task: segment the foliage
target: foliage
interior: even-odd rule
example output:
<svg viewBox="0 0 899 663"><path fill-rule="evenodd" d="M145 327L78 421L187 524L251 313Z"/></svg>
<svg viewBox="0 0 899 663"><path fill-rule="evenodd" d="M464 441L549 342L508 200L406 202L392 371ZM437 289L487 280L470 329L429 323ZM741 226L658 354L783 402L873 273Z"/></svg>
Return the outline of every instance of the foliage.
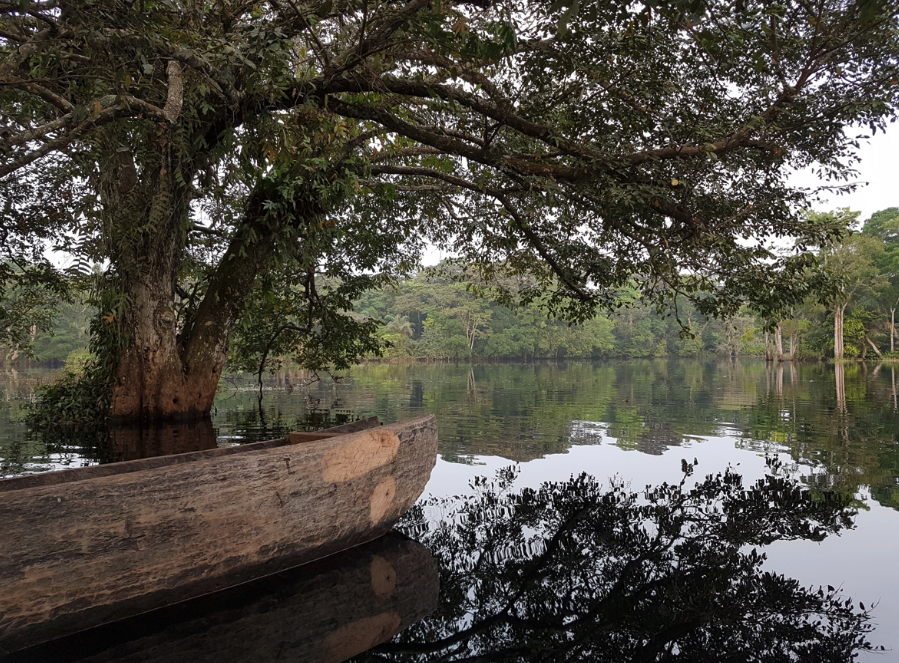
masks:
<svg viewBox="0 0 899 663"><path fill-rule="evenodd" d="M406 278L391 278L384 274L358 274L352 262L371 268L395 251L396 244L382 233L322 222L306 233L305 245L316 243L320 263L310 270L307 253L285 257L256 283L230 346L233 367L258 373L260 366L273 370L287 357L316 370L341 370L364 357L459 359L499 359L732 355L765 355L764 320L745 309L723 321L703 315L689 302L681 302L675 315L657 311L633 286L620 290L621 309L574 325L547 316L541 301L510 301L505 295L522 292L520 283L508 278L488 287L472 272L447 263ZM897 305L893 299L899 266L891 264L899 250L882 227L893 219L892 208L877 213L865 222L860 235L852 235L839 245L821 248L821 260L840 281L842 290L824 304L817 295L790 309L780 321L786 354L802 359L822 359L833 355L833 306L840 302L848 307L844 323L845 356L873 356L874 346L888 359L892 317ZM37 358L63 360L69 352L86 347L87 308L82 304L61 304L62 314L52 336L36 331L33 346ZM846 209L810 217L832 217L833 224L854 225L858 215ZM412 269L412 256L403 256L402 270Z"/></svg>
<svg viewBox="0 0 899 663"><path fill-rule="evenodd" d="M29 267L41 263L29 250L39 238L71 256L77 273L104 264L101 340L97 356L114 388L141 391L118 402L148 402L167 386L114 381L116 371L176 382L220 374L234 329L240 362L264 351L276 329L251 330L249 320L264 320L258 297L270 288L257 280L272 271L271 284L292 288L284 274L313 272L327 281L333 253L318 241L318 228L333 223L349 239L340 262L358 294L363 274L379 274L367 286L405 274L426 239L449 249L497 295L578 323L622 306L621 291L629 287L661 310L689 305L705 318L735 315L749 302L767 322L810 297L825 297L835 284L813 255L816 247L837 242L845 228L800 214L813 194L786 184L791 170L811 166L838 186L849 177L860 130L876 132L894 116L899 68L896 6L885 2L829 0L817 3L714 0L640 3L599 0L554 3L507 0L332 2L328 0L204 3L119 0L63 0L43 3L0 2L0 198L7 200L0 223L12 258ZM293 309L318 312L294 321L312 366L382 344L345 314L335 290L329 298ZM486 336L473 311L464 330L469 352ZM796 238L795 251L780 256L766 245L767 238ZM380 247L374 262L358 252L374 241ZM583 337L564 342L586 353ZM672 351L668 344L653 347L653 355ZM320 348L335 338L335 355ZM514 293L501 285L518 280Z"/></svg>
<svg viewBox="0 0 899 663"><path fill-rule="evenodd" d="M0 263L0 352L4 353L0 357L4 362L14 360L21 355L35 357L34 341L39 333L48 333L53 331L55 315L60 308L64 306L70 296L69 289L56 270L46 264L30 264L22 266L20 262Z"/></svg>
<svg viewBox="0 0 899 663"><path fill-rule="evenodd" d="M103 282L109 274L94 274L94 290L89 292L82 311L91 310L95 312L89 321L89 341L88 348L89 360L74 370L67 368L65 375L59 382L38 388L38 400L26 405L26 420L34 430L48 431L63 426L74 426L92 431L104 429L107 423L112 381L115 377L114 364L127 340L115 325L115 313L103 315L102 311L116 311L118 295L113 288L105 287Z"/></svg>
<svg viewBox="0 0 899 663"><path fill-rule="evenodd" d="M26 404L26 420L31 427L37 430L51 430L60 426L73 426L95 428L105 423L108 409L108 388L106 375L96 369L96 365L90 365L79 371L67 370L63 379L39 389L39 402Z"/></svg>
<svg viewBox="0 0 899 663"><path fill-rule="evenodd" d="M679 317L659 313L633 289L621 292L628 305L613 313L574 324L547 316L540 302L518 303L509 308L497 302L494 290L480 291L475 280L461 272L448 279L443 266L434 270L423 270L415 276L363 294L355 304L357 310L369 319L399 321L408 326L405 335L391 335L392 342L402 344L385 350L388 358L481 359L589 358L610 357L697 356L708 354L744 354L755 333L741 341L753 319L745 311L723 321L702 315L687 301L679 307ZM387 332L392 322L382 329L383 338L388 338ZM684 324L692 331L684 332Z"/></svg>
<svg viewBox="0 0 899 663"><path fill-rule="evenodd" d="M835 588L804 589L796 581L763 569L765 555L757 549L774 542L801 539L817 541L852 526L854 511L847 496L830 492L808 493L792 478L779 475L777 461L769 460L770 474L747 488L732 468L689 485L687 479L697 465L683 460L684 481L633 491L616 480L606 489L588 475L513 492L514 470L501 470L494 481L475 479L472 497L433 498L403 517L400 528L429 547L441 564L441 601L436 612L358 659L362 661L430 661L434 660L545 661L717 660L776 661L799 659L842 662L871 647L865 636L871 630L869 610L842 597ZM437 522L428 518L429 513L444 514Z"/></svg>

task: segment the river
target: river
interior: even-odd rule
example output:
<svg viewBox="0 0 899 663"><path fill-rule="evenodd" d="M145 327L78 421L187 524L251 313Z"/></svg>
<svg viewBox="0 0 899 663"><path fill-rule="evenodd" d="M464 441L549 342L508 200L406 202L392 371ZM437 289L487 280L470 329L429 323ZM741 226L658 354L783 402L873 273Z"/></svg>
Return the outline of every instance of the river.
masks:
<svg viewBox="0 0 899 663"><path fill-rule="evenodd" d="M899 365L766 364L762 360L647 360L519 364L369 364L353 368L337 380L310 381L308 373L288 370L266 378L260 403L254 377L234 374L223 381L213 417L214 444L229 445L276 437L289 430L311 430L374 414L387 423L428 412L436 414L440 433L439 458L425 493L436 498L477 494L471 482L478 476L494 477L500 469L515 464L517 472L505 490L514 491L587 473L605 490L617 485L633 491L679 482L690 465L686 488L732 468L748 486L772 470L765 460L779 462L777 472L819 496L831 490L854 498L852 523L817 542L814 537L786 536L762 546L767 557L763 568L797 580L802 587L831 587L867 607L874 629L866 638L885 651L861 656L861 660L899 661L899 415ZM107 439L55 438L51 444L29 433L22 422L21 407L55 373L44 369L7 369L0 377L0 472L4 476L61 469L146 454L151 441L140 440L118 447ZM439 520L441 507L434 501L422 518Z"/></svg>

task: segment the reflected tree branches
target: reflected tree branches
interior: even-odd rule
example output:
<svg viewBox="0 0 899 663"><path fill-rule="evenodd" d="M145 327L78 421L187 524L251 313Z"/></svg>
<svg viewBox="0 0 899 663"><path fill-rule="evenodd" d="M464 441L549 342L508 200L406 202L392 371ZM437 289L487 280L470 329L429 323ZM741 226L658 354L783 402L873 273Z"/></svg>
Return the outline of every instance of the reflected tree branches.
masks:
<svg viewBox="0 0 899 663"><path fill-rule="evenodd" d="M432 616L356 661L787 661L791 660L848 661L859 651L869 649L870 611L831 588L805 589L795 580L767 571L760 547L781 540L819 540L853 526L854 512L849 496L836 493L808 493L793 478L781 476L776 461L769 460L769 475L748 488L732 469L692 483L693 464L683 460L684 480L636 491L618 481L605 488L588 475L513 492L514 470L502 470L493 481L476 480L472 496L430 500L406 516L401 527L431 548L441 565L441 605Z"/></svg>

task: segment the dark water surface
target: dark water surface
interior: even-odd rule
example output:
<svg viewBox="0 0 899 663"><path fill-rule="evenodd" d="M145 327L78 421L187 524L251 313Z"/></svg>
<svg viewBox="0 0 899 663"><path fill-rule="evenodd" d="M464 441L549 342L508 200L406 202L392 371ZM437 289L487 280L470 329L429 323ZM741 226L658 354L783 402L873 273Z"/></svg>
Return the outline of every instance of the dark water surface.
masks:
<svg viewBox="0 0 899 663"><path fill-rule="evenodd" d="M860 655L863 660L899 661L899 411L897 399L899 365L767 365L759 361L639 361L523 365L373 364L352 369L345 379L304 385L304 373L287 371L267 380L261 405L250 376L232 376L222 383L211 428L172 438L163 434L44 440L30 437L21 421L20 407L51 374L40 370L9 372L0 381L0 475L11 476L181 450L184 445L230 445L277 437L290 430L313 430L374 414L386 423L433 411L440 427L440 457L426 492L436 498L404 520L403 531L430 547L440 562L441 608L362 660L468 660L498 651L490 660L525 660L525 652L542 652L536 660L659 660L665 656L698 661L692 651L742 652L734 660L793 660L850 660L860 636L886 651ZM514 461L518 474L501 477L499 485L469 484L477 476L491 477ZM734 494L728 467L750 488L765 475L780 477L750 490ZM547 481L562 482L507 505L501 500ZM469 523L459 531L433 529L440 520ZM681 482L685 469L692 474L674 494L661 485ZM584 471L596 479L596 485L569 480ZM852 606L839 609L828 585ZM803 591L823 586L823 598ZM245 660L276 660L263 654ZM472 568L464 561L485 559ZM768 560L753 558L757 548Z"/></svg>

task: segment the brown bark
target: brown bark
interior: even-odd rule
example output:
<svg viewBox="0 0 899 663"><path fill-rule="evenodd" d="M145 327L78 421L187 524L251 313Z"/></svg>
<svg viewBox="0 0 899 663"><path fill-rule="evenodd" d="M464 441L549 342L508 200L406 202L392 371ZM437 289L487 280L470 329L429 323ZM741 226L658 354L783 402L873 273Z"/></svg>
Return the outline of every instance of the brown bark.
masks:
<svg viewBox="0 0 899 663"><path fill-rule="evenodd" d="M242 222L209 280L204 298L189 319L176 319L176 293L188 237L191 184L199 164L206 163L208 153L245 110L232 107L213 114L190 137L173 131L167 124L159 124L159 134L139 144L133 154L119 149L132 143L131 135L118 135L113 127L97 136L98 149L103 151L98 183L102 205L106 255L114 268L111 289L119 301L100 313L109 321L115 356L110 358L114 375L109 416L115 421L150 423L208 418L226 357L229 336L258 273L270 265L275 236L283 240L285 228L265 210L267 201L279 193L276 187L267 192L264 186L250 194ZM166 108L172 117L177 117L182 97L180 66L171 61L168 67L169 87ZM285 223L307 222L319 214L319 202L298 201L293 214ZM196 144L207 145L197 152Z"/></svg>
<svg viewBox="0 0 899 663"><path fill-rule="evenodd" d="M211 277L205 294L192 319L178 321L175 312L175 295L181 256L187 238L182 229L187 209L171 209L170 233L158 233L146 238L140 256L128 255L120 262L137 264L142 268L126 275L123 285L132 303L121 325L129 343L119 357L112 394L110 416L113 421L146 423L201 419L209 416L227 356L228 341L258 274L273 260L275 224L265 217L266 194L257 191L250 197L242 224ZM321 210L308 209L296 215L300 220L315 215Z"/></svg>
<svg viewBox="0 0 899 663"><path fill-rule="evenodd" d="M117 353L110 414L114 420L151 420L173 418L176 413L196 410L197 389L184 389L185 378L178 352L175 294L182 253L187 241L186 221L188 215L189 195L183 182L191 182L192 170L183 168L176 179L167 149L164 130L159 137L160 147L158 154L142 154L140 178L134 157L130 153L117 151L106 160L101 176L101 188L106 226L110 229L109 256L115 267L113 287L119 300L114 310L100 312L114 330L113 340L126 346Z"/></svg>
<svg viewBox="0 0 899 663"><path fill-rule="evenodd" d="M174 309L174 282L160 280L155 283L135 283L131 289L133 304L126 318L125 328L129 333L129 346L123 352L119 360L113 389L110 416L116 421L139 421L148 422L194 418L201 418L210 411L219 377L209 366L205 372L186 370L181 358Z"/></svg>

